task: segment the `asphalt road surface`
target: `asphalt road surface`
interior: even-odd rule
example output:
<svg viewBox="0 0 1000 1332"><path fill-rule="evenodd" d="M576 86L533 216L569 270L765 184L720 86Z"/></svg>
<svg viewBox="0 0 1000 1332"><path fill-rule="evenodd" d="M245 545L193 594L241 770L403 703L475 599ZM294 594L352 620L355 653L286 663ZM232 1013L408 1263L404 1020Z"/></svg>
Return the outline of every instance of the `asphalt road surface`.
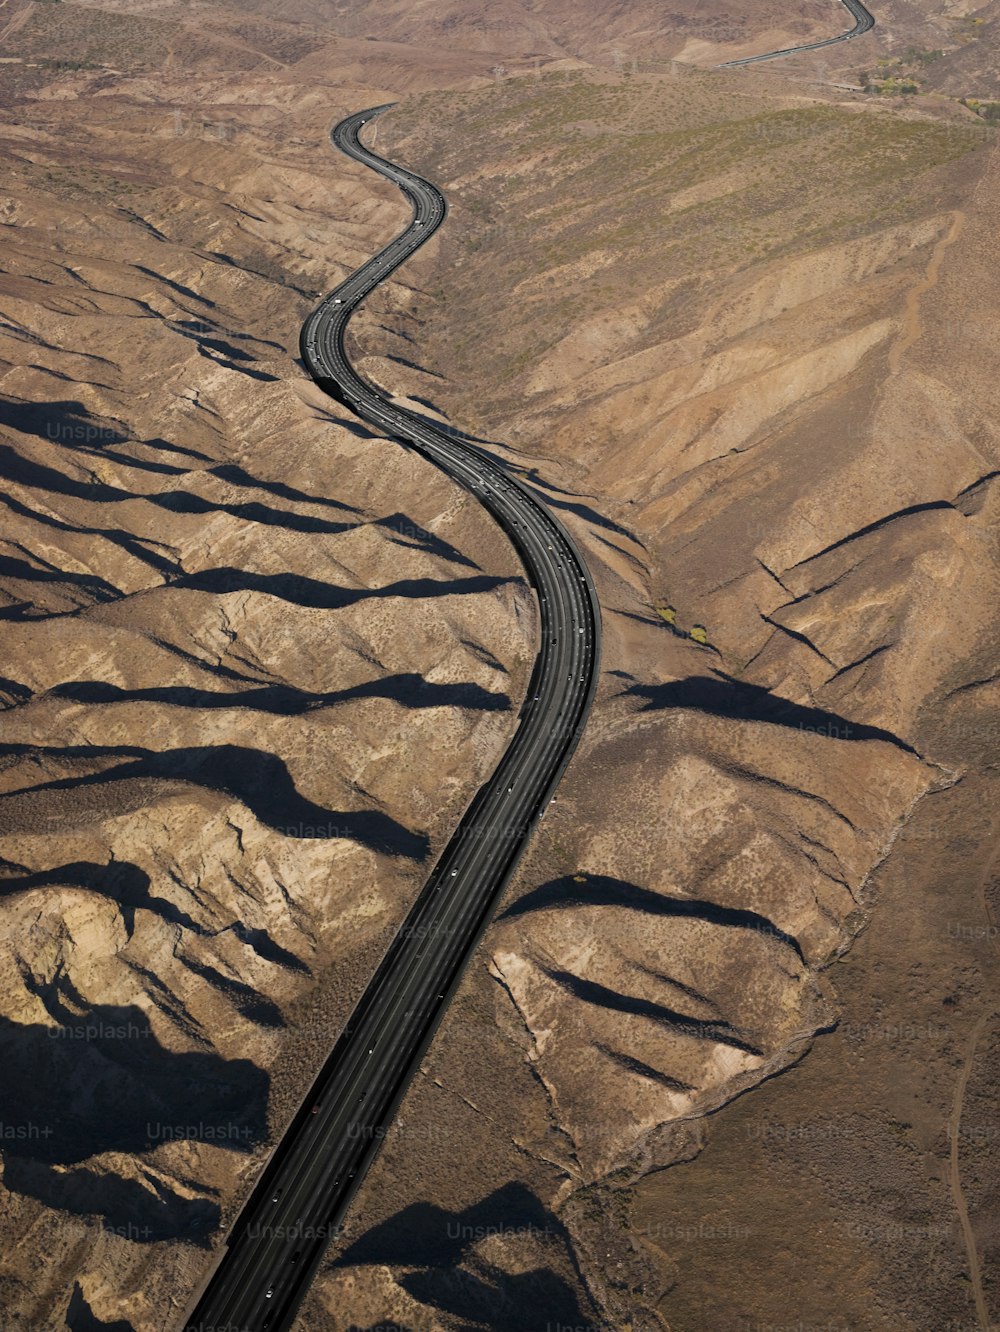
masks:
<svg viewBox="0 0 1000 1332"><path fill-rule="evenodd" d="M344 328L354 308L441 225L447 213L444 197L431 183L365 149L358 135L387 105L349 116L331 132L336 147L396 183L413 206L414 218L404 231L325 299L303 325L300 342L303 361L317 383L361 417L423 454L474 495L514 543L536 597L540 647L514 736L491 779L478 791L338 1040L321 1074L286 1132L228 1239L223 1256L182 1326L190 1332L272 1332L288 1328L368 1168L537 820L542 816L583 729L597 681L600 646L600 611L587 568L567 532L533 491L490 453L396 405L361 379L344 354Z"/></svg>
<svg viewBox="0 0 1000 1332"><path fill-rule="evenodd" d="M859 0L841 0L855 19L855 25L851 30L833 37L806 44L722 63L717 68L729 68L752 64L802 52L819 49L833 44L852 39L872 29L875 25L874 17Z"/></svg>

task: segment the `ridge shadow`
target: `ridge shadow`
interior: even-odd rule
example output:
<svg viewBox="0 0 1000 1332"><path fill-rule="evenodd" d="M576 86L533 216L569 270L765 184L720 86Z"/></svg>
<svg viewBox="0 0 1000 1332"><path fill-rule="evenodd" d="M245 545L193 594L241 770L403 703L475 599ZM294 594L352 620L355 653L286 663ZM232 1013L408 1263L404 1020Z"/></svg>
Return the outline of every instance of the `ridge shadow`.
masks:
<svg viewBox="0 0 1000 1332"><path fill-rule="evenodd" d="M326 519L273 508L257 501L233 503L208 499L189 491L178 490L147 494L129 490L94 479L83 481L77 480L51 466L26 458L7 445L0 447L0 479L33 489L99 504L115 504L130 501L144 502L169 512L194 515L224 513L241 520L298 532L336 535L353 529L357 524ZM119 458L128 465L141 467L150 465L127 458Z"/></svg>
<svg viewBox="0 0 1000 1332"><path fill-rule="evenodd" d="M117 546L127 554L161 573L165 576L178 574L181 570L178 562L147 548L164 544L151 539L139 537L120 528L102 528L77 525L31 508L10 496L0 494L0 501L12 512L31 521L58 531L79 535L100 537Z"/></svg>
<svg viewBox="0 0 1000 1332"><path fill-rule="evenodd" d="M337 610L365 601L397 597L415 600L456 595L470 595L492 591L519 580L513 577L482 575L446 580L426 578L403 579L379 588L346 588L302 575L289 573L261 574L225 566L187 574L166 585L175 588L185 588L217 594L248 591L258 591L310 609Z"/></svg>
<svg viewBox="0 0 1000 1332"><path fill-rule="evenodd" d="M24 867L0 860L0 899L47 887L67 887L94 892L119 906L129 939L134 934L137 910L148 910L167 923L189 931L200 937L214 937L229 932L263 960L299 973L312 974L309 965L274 941L266 930L249 927L237 920L217 931L210 930L193 919L170 900L152 895L150 874L132 862L114 859L105 864L90 862L73 862L42 871L29 871Z"/></svg>
<svg viewBox="0 0 1000 1332"><path fill-rule="evenodd" d="M117 783L178 782L226 794L240 801L263 823L285 836L311 839L345 838L385 855L421 861L429 852L429 839L413 832L378 810L336 811L320 806L299 793L285 763L271 752L230 745L179 748L158 753L131 746L40 747L20 745L0 745L0 757L43 757L65 762L119 759L123 761L102 770L46 781L0 794L0 825L15 826L20 821L9 816L12 802L28 802L21 823L37 832L47 823L36 799L45 792L85 792L91 788ZM137 806L148 801L148 794L136 793ZM122 813L120 800L114 811ZM48 823L59 817L54 812Z"/></svg>
<svg viewBox="0 0 1000 1332"><path fill-rule="evenodd" d="M219 1222L219 1204L207 1198L191 1198L176 1192L155 1172L137 1163L148 1185L86 1167L89 1159L109 1152L138 1156L167 1141L197 1140L246 1155L267 1138L268 1074L247 1059L229 1060L210 1050L175 1052L161 1045L144 1010L136 1006L89 1005L64 974L47 982L27 975L24 980L56 1024L19 1023L0 1017L0 1054L6 1074L0 1084L0 1120L3 1124L4 1186L75 1215L103 1216L107 1226L141 1241L183 1235L202 1243Z"/></svg>
<svg viewBox="0 0 1000 1332"><path fill-rule="evenodd" d="M582 885L571 876L564 876L541 885L522 896L497 917L497 921L517 918L542 910L561 910L587 906L617 907L653 916L696 919L721 927L748 930L767 936L792 949L804 965L804 957L797 939L776 927L767 917L750 910L724 906L705 899L674 898L644 887L609 876L587 875Z"/></svg>
<svg viewBox="0 0 1000 1332"><path fill-rule="evenodd" d="M762 1056L762 1050L739 1034L730 1022L720 1019L705 1019L689 1015L653 1000L620 992L571 972L546 966L542 968L552 981L582 1002L626 1015L646 1018L676 1033L725 1045L758 1057Z"/></svg>
<svg viewBox="0 0 1000 1332"><path fill-rule="evenodd" d="M0 863L0 899L43 888L68 887L95 892L119 906L129 938L135 932L135 913L141 909L149 910L167 923L203 936L208 932L171 901L150 895L151 881L146 871L129 861L113 860L106 865L90 862L73 862L42 871L32 872L6 862Z"/></svg>
<svg viewBox="0 0 1000 1332"><path fill-rule="evenodd" d="M97 1318L85 1296L79 1282L76 1280L65 1315L66 1332L135 1332L134 1325L126 1320L120 1319L110 1322L103 1321Z"/></svg>
<svg viewBox="0 0 1000 1332"><path fill-rule="evenodd" d="M410 709L453 707L489 712L509 712L511 704L508 694L491 691L471 682L433 684L417 673L404 673L370 681L343 689L321 693L298 690L288 685L267 685L231 692L206 690L188 686L165 686L131 690L100 681L71 681L53 687L49 692L52 696L95 705L135 702L150 702L172 706L211 710L242 708L282 716L297 716L352 701L373 698L387 699Z"/></svg>
<svg viewBox="0 0 1000 1332"><path fill-rule="evenodd" d="M550 1248L561 1257L572 1254L571 1240L563 1224L523 1183L509 1183L461 1212L451 1211L431 1203L413 1203L359 1237L335 1261L334 1266L383 1265L415 1269L397 1278L404 1289L419 1301L494 1332L521 1332L536 1325L540 1308L553 1324L571 1327L588 1325L577 1294L563 1277L546 1266L512 1274L480 1263L477 1274L458 1266L474 1246L494 1235L530 1239L534 1244Z"/></svg>
<svg viewBox="0 0 1000 1332"><path fill-rule="evenodd" d="M77 603L77 608L82 605L102 604L119 599L121 594L118 589L99 576L55 569L51 567L39 567L15 556L0 555L0 579L46 585L57 585L65 590L64 595L69 595L71 590L84 594L85 600ZM24 621L47 617L51 612L30 602L17 602L0 609L0 620Z"/></svg>
<svg viewBox="0 0 1000 1332"><path fill-rule="evenodd" d="M398 512L375 521L373 525L387 534L390 541L407 549L418 549L432 555L469 568L481 571L481 567L451 544L442 538L415 523L405 513Z"/></svg>
<svg viewBox="0 0 1000 1332"><path fill-rule="evenodd" d="M850 721L841 715L783 699L761 686L739 681L718 672L717 677L695 676L671 682L648 685L633 682L620 696L644 700L643 712L676 708L687 708L722 718L758 722L814 733L848 741L882 741L917 757L917 750L884 728Z"/></svg>

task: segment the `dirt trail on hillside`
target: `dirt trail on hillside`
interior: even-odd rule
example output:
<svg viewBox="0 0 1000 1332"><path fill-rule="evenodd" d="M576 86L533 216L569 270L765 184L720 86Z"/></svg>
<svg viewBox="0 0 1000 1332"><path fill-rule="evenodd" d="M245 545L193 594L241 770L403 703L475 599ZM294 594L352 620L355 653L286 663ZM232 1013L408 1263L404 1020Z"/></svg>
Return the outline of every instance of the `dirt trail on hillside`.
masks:
<svg viewBox="0 0 1000 1332"><path fill-rule="evenodd" d="M955 210L952 214L952 224L948 232L935 246L924 277L908 292L902 329L899 338L889 353L889 369L892 374L898 373L904 353L920 338L923 328L920 318L920 299L936 286L945 253L961 234L966 218L962 210Z"/></svg>
<svg viewBox="0 0 1000 1332"><path fill-rule="evenodd" d="M0 32L0 43L24 27L30 17L34 7L32 0L30 1L11 15ZM6 0L0 7L6 8Z"/></svg>
<svg viewBox="0 0 1000 1332"><path fill-rule="evenodd" d="M983 1289L982 1274L978 1251L961 1182L959 1162L959 1135L965 1091L972 1071L977 1046L988 1023L994 1015L994 1009L989 1009L981 1017L975 1027L956 1087L954 1105L949 1124L950 1152L949 1174L951 1190L961 1225L969 1269L969 1276L974 1298L978 1325L987 1332L991 1326Z"/></svg>

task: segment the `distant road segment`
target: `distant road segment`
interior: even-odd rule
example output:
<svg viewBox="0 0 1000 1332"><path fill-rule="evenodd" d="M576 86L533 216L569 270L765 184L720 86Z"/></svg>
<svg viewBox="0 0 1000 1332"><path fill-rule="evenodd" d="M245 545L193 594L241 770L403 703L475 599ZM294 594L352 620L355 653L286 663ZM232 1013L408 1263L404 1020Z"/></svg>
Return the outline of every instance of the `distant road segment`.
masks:
<svg viewBox="0 0 1000 1332"><path fill-rule="evenodd" d="M814 50L852 39L872 29L875 25L875 18L859 0L841 0L856 21L854 27L848 31L833 37L806 44L722 63L716 68L728 68L747 65L807 51Z"/></svg>

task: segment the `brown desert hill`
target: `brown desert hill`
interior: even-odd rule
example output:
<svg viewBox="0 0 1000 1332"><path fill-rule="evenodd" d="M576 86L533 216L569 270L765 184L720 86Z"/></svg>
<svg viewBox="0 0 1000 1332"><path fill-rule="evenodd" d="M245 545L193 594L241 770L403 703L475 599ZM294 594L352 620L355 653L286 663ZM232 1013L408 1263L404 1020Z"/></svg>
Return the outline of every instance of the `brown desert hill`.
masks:
<svg viewBox="0 0 1000 1332"><path fill-rule="evenodd" d="M519 6L511 5L501 19L491 8L488 24L470 25L466 6L456 6L456 13L441 16L439 6L426 5L427 17L441 35L459 33L464 42L466 31L477 31L498 44L535 49L533 42L539 38L548 39L539 49L607 62L609 56L620 63L651 57L684 58L681 53L707 44L738 45L748 40L771 41L783 44L798 40L807 41L826 34L831 18L831 6L809 0L788 6L756 5L751 12L720 0L693 7L596 4L585 7L546 5L529 28ZM379 6L379 24L408 25L413 21L401 5L394 11ZM504 42L497 41L497 29Z"/></svg>
<svg viewBox="0 0 1000 1332"><path fill-rule="evenodd" d="M987 335L997 282L988 260L996 186L990 130L963 108L822 96L775 73L719 75L670 65L676 32L616 63L604 10L571 46L566 12L534 10L561 61L519 80L490 71L534 66L521 8L458 11L447 44L435 18L380 7L345 35L332 8L108 4L17 8L1 75L7 260L3 281L4 726L2 775L4 1104L5 1316L14 1328L174 1327L238 1204L464 805L507 742L533 650L534 617L516 560L481 513L442 477L318 397L294 363L298 325L317 293L373 251L406 217L396 191L330 153L326 129L343 112L421 90L373 129L379 146L438 180L452 205L447 227L365 310L351 350L385 389L484 438L570 522L596 571L605 614L605 673L585 742L393 1128L300 1326L687 1328L838 1314L816 1265L864 1261L853 1325L883 1330L946 1325L992 1288L991 1175L978 1148L990 1074L972 1057L954 1171L938 1170L954 1078L979 1027L996 959L935 947L930 902L974 930L991 880L948 879L992 834L971 812L988 785L994 676L996 389ZM739 1210L746 1106L791 1087L775 1123L801 1122L799 1072L824 1096L843 1073L842 1014L858 1025L924 1023L921 1162L890 1094L860 1149L826 1152L817 1189L800 1154L765 1151L745 1179L760 1208L727 1236L726 1208ZM901 1055L879 1075L880 1038L847 1078L858 1114L880 1075L913 1084L914 1063ZM883 902L919 921L890 964L875 932ZM759 1237L795 1247L781 1288L759 1281ZM842 1209L798 1229L769 1172L801 1207L818 1190ZM909 1227L905 1283L892 1267L899 1228ZM935 1225L935 1263L921 1265L920 1226ZM951 1000L942 1037L925 1007L943 996ZM864 1173L869 1140L887 1165L872 1181Z"/></svg>
<svg viewBox="0 0 1000 1332"><path fill-rule="evenodd" d="M839 1299L826 1282L795 1281L796 1306L759 1284L748 1224L723 1251L745 1274L731 1285L710 1244L676 1300L670 1296L693 1239L724 1237L730 1163L701 1231L670 1219L697 1206L704 1116L802 1059L819 1031L837 1028L843 1001L831 972L932 827L938 804L984 769L985 754L953 737L941 706L964 738L975 728L963 710L995 679L997 398L985 330L996 291L985 243L996 185L996 152L987 127L871 100L824 101L769 73L763 81L674 70L663 79L566 72L461 94L429 93L395 110L379 129L381 147L441 183L452 204L433 287L386 302L358 342L372 357L418 334L428 375L382 364L381 379L485 437L564 514L588 552L605 611L603 687L580 754L491 931L358 1204L344 1247L306 1306L302 1327L349 1313L359 1327L387 1315L412 1328L570 1325L695 1328L836 1317ZM857 1203L839 1215L828 1266L855 1258L858 1229L876 1237L848 1326L915 1329L962 1317L973 1296L961 1275L967 1246L931 1155L912 1188L899 1154L886 1156L887 1199L863 1187L864 1152L825 1156L826 1179ZM944 1124L955 1052L997 984L990 955L945 1029L923 1021L927 1086ZM880 1004L902 1025L921 997L915 951L893 964ZM897 1280L892 1245L905 1233L916 1265L929 1204L942 1263ZM932 994L955 983L958 949L936 951L916 934ZM788 1244L809 1273L813 1245L786 1219L764 1242ZM920 892L942 892L946 857L923 869ZM976 917L975 883L963 879L953 910ZM992 1186L982 1183L972 1224L982 1235ZM953 817L988 845L960 798ZM781 1167L789 1180L809 1162L786 1152ZM853 1096L871 1096L877 1057ZM560 1277L540 1303L540 1272Z"/></svg>
<svg viewBox="0 0 1000 1332"><path fill-rule="evenodd" d="M788 7L770 3L747 9L722 0L707 0L697 5L620 4L617 0L593 0L583 7L558 0L527 4L526 0L502 0L485 8L462 0L418 0L414 3L355 3L345 6L318 6L311 0L295 0L282 14L315 24L321 19L342 35L434 48L443 42L455 50L482 51L521 59L535 57L569 57L600 61L674 57L686 47L774 40L780 45L829 35L843 19L840 7L822 0L798 0ZM262 0L238 8L262 14L270 12Z"/></svg>
<svg viewBox="0 0 1000 1332"><path fill-rule="evenodd" d="M788 6L770 3L742 7L725 0L702 0L696 5L621 4L616 0L598 0L581 7L561 0L504 0L486 7L461 0L376 3L322 4L314 0L287 0L279 14L263 0L220 0L206 9L176 0L152 0L138 8L131 0L78 0L79 5L104 15L114 13L159 25L164 45L183 50L197 38L233 57L295 64L306 46L325 34L334 36L341 70L343 54L374 61L385 71L391 67L393 47L425 53L432 69L446 51L457 62L478 56L486 60L476 73L494 73L498 62L573 59L626 68L641 61L672 59L711 64L730 57L825 38L851 25L839 0L797 0ZM380 49L365 53L359 42L377 42ZM65 29L69 34L75 23L67 19Z"/></svg>
<svg viewBox="0 0 1000 1332"><path fill-rule="evenodd" d="M983 5L956 7L945 12L922 15L919 7L899 8L906 25L902 30L911 40L886 43L882 57L905 68L922 90L941 92L957 98L977 98L988 102L1000 100L1000 5L994 0ZM891 6L887 15L890 25L895 23L896 9Z"/></svg>
<svg viewBox="0 0 1000 1332"><path fill-rule="evenodd" d="M175 42L167 74L155 68L165 19L36 5L10 42L23 53L1 67L4 253L0 398L3 547L0 556L4 723L0 764L3 1186L6 1244L2 1276L5 1329L174 1324L217 1242L464 806L507 742L532 654L533 610L515 559L482 513L433 469L339 413L304 377L296 360L299 324L319 292L389 237L406 216L398 197L334 161L325 131L348 108L385 100L385 86L337 87L263 63L248 80L247 53L206 37L203 63ZM74 41L87 67L65 67ZM135 60L133 78L108 71Z"/></svg>

